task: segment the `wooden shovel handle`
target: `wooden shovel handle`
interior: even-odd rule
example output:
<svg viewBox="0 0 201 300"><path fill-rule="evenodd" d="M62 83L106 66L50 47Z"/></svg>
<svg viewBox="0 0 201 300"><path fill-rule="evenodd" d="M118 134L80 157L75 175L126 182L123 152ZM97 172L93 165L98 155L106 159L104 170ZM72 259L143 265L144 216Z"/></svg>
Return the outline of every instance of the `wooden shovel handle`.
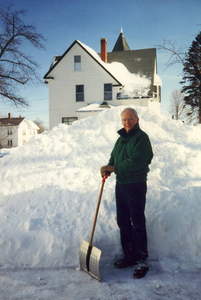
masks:
<svg viewBox="0 0 201 300"><path fill-rule="evenodd" d="M93 225L91 234L89 244L89 246L92 246L92 242L95 229L97 218L99 210L101 199L102 195L105 182L106 178L107 180L108 175L107 175L102 179L102 183L99 195L98 202L95 215Z"/></svg>

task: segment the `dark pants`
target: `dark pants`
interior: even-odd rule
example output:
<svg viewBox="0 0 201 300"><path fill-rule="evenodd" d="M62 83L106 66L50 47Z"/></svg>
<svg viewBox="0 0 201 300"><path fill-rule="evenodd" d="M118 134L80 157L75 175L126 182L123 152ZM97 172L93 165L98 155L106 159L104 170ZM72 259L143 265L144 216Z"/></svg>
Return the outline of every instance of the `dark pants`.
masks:
<svg viewBox="0 0 201 300"><path fill-rule="evenodd" d="M147 246L146 220L144 215L146 199L147 186L146 182L139 183L125 184L121 184L116 181L116 197L117 219L117 223L120 229L121 242L123 251L126 259L144 260L148 257Z"/></svg>

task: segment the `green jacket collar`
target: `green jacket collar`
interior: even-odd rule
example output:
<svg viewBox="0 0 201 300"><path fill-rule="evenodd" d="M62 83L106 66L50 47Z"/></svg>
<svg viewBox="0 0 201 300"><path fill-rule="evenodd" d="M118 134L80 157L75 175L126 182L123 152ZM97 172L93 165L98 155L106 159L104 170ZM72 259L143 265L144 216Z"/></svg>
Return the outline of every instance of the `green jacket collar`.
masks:
<svg viewBox="0 0 201 300"><path fill-rule="evenodd" d="M117 133L122 137L127 138L131 136L135 135L136 132L140 129L139 124L138 122L131 130L129 130L128 134L127 131L126 132L125 128L120 129Z"/></svg>

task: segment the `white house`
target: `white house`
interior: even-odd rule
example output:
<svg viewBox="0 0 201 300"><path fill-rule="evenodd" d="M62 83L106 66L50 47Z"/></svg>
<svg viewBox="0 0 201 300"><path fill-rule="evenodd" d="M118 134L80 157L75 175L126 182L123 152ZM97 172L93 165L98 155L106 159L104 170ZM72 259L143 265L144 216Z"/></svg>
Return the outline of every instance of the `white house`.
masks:
<svg viewBox="0 0 201 300"><path fill-rule="evenodd" d="M49 90L49 117L50 129L61 123L71 124L75 120L91 115L96 112L90 110L87 106L93 103L100 105L105 101L108 106L126 105L133 104L137 106L148 106L155 110L160 111L160 92L161 80L157 73L156 49L130 50L122 31L119 36L112 52L107 53L107 43L106 39L101 39L101 52L99 55L93 50L79 41L75 40L62 56L55 56L49 70L44 76L45 82L48 86ZM101 109L98 107L97 113Z"/></svg>
<svg viewBox="0 0 201 300"><path fill-rule="evenodd" d="M38 133L39 127L32 121L26 119L26 118L19 116L19 118L12 118L10 113L9 113L7 118L0 118L0 147L3 148L19 147L25 144L30 138L34 136Z"/></svg>

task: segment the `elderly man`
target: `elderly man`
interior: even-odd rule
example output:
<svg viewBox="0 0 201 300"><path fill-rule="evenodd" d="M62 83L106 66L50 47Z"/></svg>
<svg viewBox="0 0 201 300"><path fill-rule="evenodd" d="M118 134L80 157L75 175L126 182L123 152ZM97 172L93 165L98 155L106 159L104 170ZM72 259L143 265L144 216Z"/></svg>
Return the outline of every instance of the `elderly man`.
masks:
<svg viewBox="0 0 201 300"><path fill-rule="evenodd" d="M136 110L129 108L125 108L121 114L121 119L123 126L123 128L117 132L120 136L117 140L113 149L108 165L101 167L101 173L102 177L109 175L114 171L116 175L116 197L117 223L120 229L120 234L122 247L124 254L124 258L115 262L114 267L119 269L128 267L136 264L137 266L133 274L133 278L140 278L144 277L149 269L147 261L148 254L147 247L146 221L144 213L145 209L147 186L147 175L153 155L151 144L148 135L139 128L139 119Z"/></svg>

